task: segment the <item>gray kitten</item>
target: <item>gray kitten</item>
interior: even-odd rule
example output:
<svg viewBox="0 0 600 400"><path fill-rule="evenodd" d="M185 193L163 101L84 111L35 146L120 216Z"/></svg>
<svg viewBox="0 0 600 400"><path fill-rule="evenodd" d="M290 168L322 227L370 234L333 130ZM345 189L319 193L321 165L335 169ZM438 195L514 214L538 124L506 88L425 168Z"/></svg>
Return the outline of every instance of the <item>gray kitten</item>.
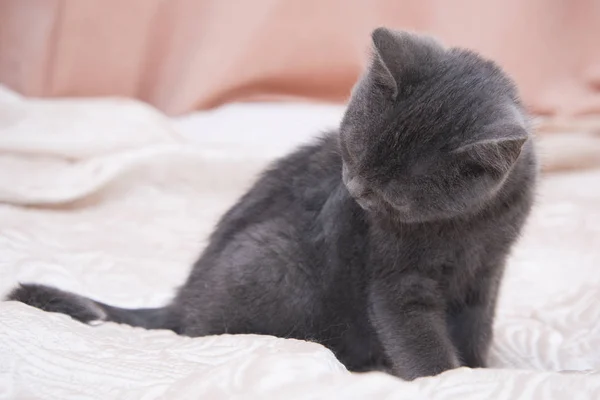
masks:
<svg viewBox="0 0 600 400"><path fill-rule="evenodd" d="M132 310L118 308L46 286L27 284L16 288L8 297L49 311L62 312L84 322L96 320L115 321L148 328L167 328L188 336L253 333L315 341L326 346L353 372L380 369L406 379L433 375L458 366L483 367L490 343L497 294L506 259L530 211L537 169L533 146L524 111L513 84L495 64L469 51L444 48L431 38L380 28L373 31L373 61L356 86L338 132L334 132L274 163L245 195L221 218L208 244L172 303L163 308Z"/></svg>

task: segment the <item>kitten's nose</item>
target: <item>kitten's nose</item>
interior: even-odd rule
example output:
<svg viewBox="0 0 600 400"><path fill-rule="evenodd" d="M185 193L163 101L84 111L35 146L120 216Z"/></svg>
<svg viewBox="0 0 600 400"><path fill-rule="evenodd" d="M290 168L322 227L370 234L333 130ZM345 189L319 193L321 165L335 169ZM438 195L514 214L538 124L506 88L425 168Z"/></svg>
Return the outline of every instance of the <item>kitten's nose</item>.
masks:
<svg viewBox="0 0 600 400"><path fill-rule="evenodd" d="M368 211L373 209L374 208L374 204L372 200L369 198L364 198L358 197L356 198L355 199L356 203L362 208Z"/></svg>
<svg viewBox="0 0 600 400"><path fill-rule="evenodd" d="M352 196L356 198L361 197L367 192L367 188L364 184L360 182L360 180L355 177L355 178L350 179L346 184L348 190Z"/></svg>

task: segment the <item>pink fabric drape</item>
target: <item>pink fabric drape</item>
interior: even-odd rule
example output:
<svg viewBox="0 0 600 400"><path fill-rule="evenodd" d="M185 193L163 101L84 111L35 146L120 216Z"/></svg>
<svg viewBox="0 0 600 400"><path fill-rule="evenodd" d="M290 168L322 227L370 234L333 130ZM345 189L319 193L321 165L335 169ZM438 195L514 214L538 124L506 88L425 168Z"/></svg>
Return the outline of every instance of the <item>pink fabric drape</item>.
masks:
<svg viewBox="0 0 600 400"><path fill-rule="evenodd" d="M137 97L170 114L177 114L236 100L280 99L289 97L344 101L367 58L370 31L378 25L428 32L441 38L446 44L472 48L496 60L517 80L526 103L534 113L550 115L580 115L600 112L600 2L595 0L498 0L482 2L477 0L354 0L260 0L246 1L224 0L0 0L0 81L25 94L36 96L77 96L116 95Z"/></svg>

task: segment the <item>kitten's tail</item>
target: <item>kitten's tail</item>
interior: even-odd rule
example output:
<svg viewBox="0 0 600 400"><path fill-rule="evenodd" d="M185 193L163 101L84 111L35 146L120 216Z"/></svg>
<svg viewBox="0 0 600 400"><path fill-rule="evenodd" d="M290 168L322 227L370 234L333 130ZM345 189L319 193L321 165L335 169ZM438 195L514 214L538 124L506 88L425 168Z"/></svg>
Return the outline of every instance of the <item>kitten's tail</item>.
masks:
<svg viewBox="0 0 600 400"><path fill-rule="evenodd" d="M114 307L73 293L42 285L32 284L21 284L7 296L7 300L19 301L48 312L56 312L66 314L79 321L86 323L98 321L110 321L150 329L168 329L178 332L179 330L177 318L171 311L169 307L157 308L129 309Z"/></svg>

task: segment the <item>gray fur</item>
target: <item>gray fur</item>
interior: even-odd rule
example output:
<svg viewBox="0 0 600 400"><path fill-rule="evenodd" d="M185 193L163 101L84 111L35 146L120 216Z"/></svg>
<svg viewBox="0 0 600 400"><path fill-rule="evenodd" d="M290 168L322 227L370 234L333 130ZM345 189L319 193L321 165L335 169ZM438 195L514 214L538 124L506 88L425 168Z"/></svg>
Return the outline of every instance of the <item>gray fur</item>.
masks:
<svg viewBox="0 0 600 400"><path fill-rule="evenodd" d="M373 32L374 60L355 87L340 129L274 163L245 195L222 217L189 277L170 306L153 311L119 309L50 288L29 285L16 289L9 297L51 311L64 312L84 322L102 317L99 306L107 319L148 327L164 327L189 336L229 333L255 333L310 340L327 345L350 370L360 371L382 369L406 379L434 375L457 366L484 367L490 342L496 299L506 260L531 208L537 168L527 120L513 84L496 65L467 50L445 49L434 40L411 34L379 28Z"/></svg>

